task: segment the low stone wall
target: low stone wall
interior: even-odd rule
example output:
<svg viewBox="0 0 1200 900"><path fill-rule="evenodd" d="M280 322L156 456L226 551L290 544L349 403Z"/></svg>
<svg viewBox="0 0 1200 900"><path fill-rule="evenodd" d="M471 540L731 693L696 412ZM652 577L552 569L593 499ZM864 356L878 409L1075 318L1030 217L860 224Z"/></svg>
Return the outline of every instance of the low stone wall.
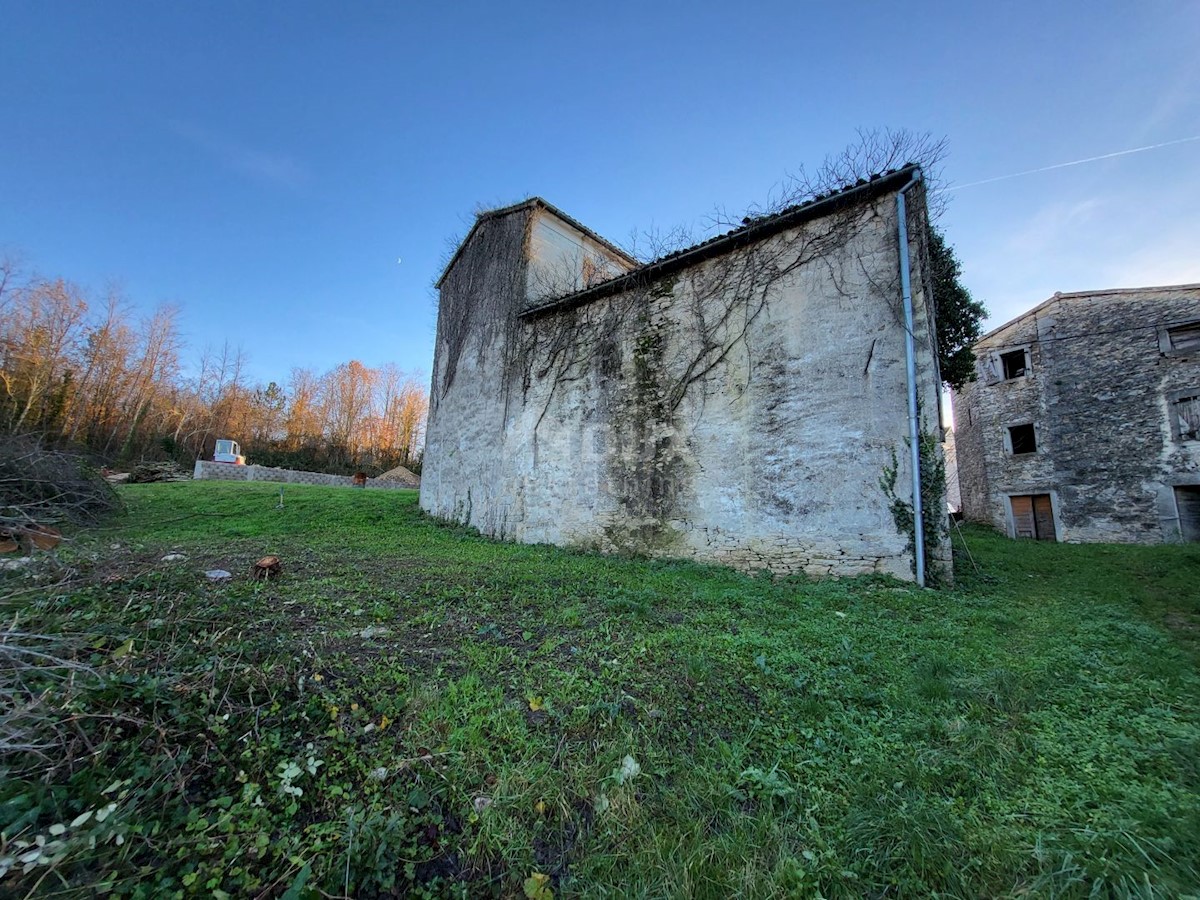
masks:
<svg viewBox="0 0 1200 900"><path fill-rule="evenodd" d="M335 486L353 486L353 477L291 470L253 465L236 465L197 459L192 477L197 480L229 480ZM389 481L379 481L368 478L366 488L391 489L414 489L409 486Z"/></svg>
<svg viewBox="0 0 1200 900"><path fill-rule="evenodd" d="M846 538L835 541L780 535L774 539L762 538L751 541L740 541L709 527L705 529L709 542L688 554L700 561L714 562L745 571L767 570L776 575L792 575L802 573L811 577L849 577L877 573L888 574L908 581L913 575L910 564L897 550L897 538L888 535L866 536L859 540Z"/></svg>

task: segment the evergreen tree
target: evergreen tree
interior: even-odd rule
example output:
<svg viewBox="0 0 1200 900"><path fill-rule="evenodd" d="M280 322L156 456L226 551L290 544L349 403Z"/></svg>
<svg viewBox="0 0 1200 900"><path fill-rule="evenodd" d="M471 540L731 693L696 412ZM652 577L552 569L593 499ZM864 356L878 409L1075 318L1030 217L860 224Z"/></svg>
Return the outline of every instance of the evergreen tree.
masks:
<svg viewBox="0 0 1200 900"><path fill-rule="evenodd" d="M961 282L961 264L954 251L937 228L931 225L928 232L930 278L936 310L936 327L941 377L945 383L956 389L975 379L974 354L971 345L982 335L982 322L987 313L984 303L973 298L970 292Z"/></svg>

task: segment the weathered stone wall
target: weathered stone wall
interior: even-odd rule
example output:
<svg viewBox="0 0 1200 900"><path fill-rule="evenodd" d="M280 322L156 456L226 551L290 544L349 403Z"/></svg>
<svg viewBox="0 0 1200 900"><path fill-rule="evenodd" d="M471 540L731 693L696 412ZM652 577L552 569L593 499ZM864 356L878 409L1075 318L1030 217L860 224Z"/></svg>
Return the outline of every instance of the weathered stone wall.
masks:
<svg viewBox="0 0 1200 900"><path fill-rule="evenodd" d="M1086 541L1158 542L1180 539L1174 486L1200 483L1200 441L1181 442L1172 436L1168 398L1173 392L1200 388L1200 356L1163 352L1159 335L1166 326L1200 319L1200 285L1082 294L1061 294L977 344L977 379L955 397L959 470L965 517L1011 532L1009 495L1050 493L1055 509L1059 540ZM1008 425L1034 422L1038 451L1014 456L1004 442ZM1031 366L1026 375L1005 381L998 354L1028 347Z"/></svg>
<svg viewBox="0 0 1200 900"><path fill-rule="evenodd" d="M521 210L480 225L443 281L421 500L424 510L505 538L708 560L745 569L844 575L878 571L912 579L911 537L898 531L880 480L886 468L898 465L897 494L910 501L903 322L900 304L894 193L858 210L853 226L829 245L831 224L822 219L651 282L539 316L522 316L530 298L510 286L525 283L524 239L532 214ZM915 276L920 389L927 431L937 431L938 388L919 268Z"/></svg>
<svg viewBox="0 0 1200 900"><path fill-rule="evenodd" d="M953 429L945 429L945 440L942 446L946 475L946 500L948 508L953 512L962 512L962 497L959 483L958 470L956 435Z"/></svg>
<svg viewBox="0 0 1200 900"><path fill-rule="evenodd" d="M424 509L440 517L468 523L491 536L510 535L511 472L506 469L506 454L531 452L509 425L510 406L521 403L522 385L510 374L518 351L519 313L526 303L527 269L526 247L533 214L524 208L503 216L482 219L441 284L424 461L434 459L433 495L421 501ZM429 471L423 462L423 487L430 484Z"/></svg>
<svg viewBox="0 0 1200 900"><path fill-rule="evenodd" d="M353 477L301 471L251 465L235 465L203 460L196 460L192 477L197 480L228 480L335 486L353 486ZM388 481L380 481L368 478L365 487L384 489L413 489L408 486Z"/></svg>

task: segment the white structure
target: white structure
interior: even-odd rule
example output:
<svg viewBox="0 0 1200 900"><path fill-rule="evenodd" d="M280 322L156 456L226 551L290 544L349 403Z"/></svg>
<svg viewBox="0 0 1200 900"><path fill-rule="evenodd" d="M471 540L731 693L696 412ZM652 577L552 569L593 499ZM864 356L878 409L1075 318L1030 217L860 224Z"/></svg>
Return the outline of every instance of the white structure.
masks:
<svg viewBox="0 0 1200 900"><path fill-rule="evenodd" d="M938 372L921 266L924 205L918 170L910 167L769 217L644 266L539 198L481 215L439 281L440 305L421 498L424 510L504 538L700 559L745 568L818 575L884 572L908 579L915 577L914 534L895 513L912 502L910 387L933 458L940 435ZM914 347L907 354L897 196L908 190ZM948 571L949 551L937 528L927 556L940 571ZM946 504L941 494L930 501L942 516Z"/></svg>
<svg viewBox="0 0 1200 900"><path fill-rule="evenodd" d="M216 440L213 462L241 465L245 465L246 459L241 453L240 446L236 441L225 439Z"/></svg>

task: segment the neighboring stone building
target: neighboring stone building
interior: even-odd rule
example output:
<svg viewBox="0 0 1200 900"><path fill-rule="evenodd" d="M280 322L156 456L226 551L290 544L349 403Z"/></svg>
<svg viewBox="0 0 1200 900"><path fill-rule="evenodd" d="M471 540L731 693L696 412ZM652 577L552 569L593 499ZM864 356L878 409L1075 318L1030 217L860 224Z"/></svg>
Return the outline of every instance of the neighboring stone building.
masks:
<svg viewBox="0 0 1200 900"><path fill-rule="evenodd" d="M964 517L1000 528L1011 536L1074 541L1156 542L1200 539L1200 284L1059 294L983 337L976 345L978 378L955 396L957 453Z"/></svg>
<svg viewBox="0 0 1200 900"><path fill-rule="evenodd" d="M507 539L689 558L781 573L915 575L911 534L898 527L893 505L912 501L905 339L897 214L897 192L907 188L909 234L925 234L923 187L913 166L768 217L751 220L729 233L643 266L540 198L480 215L441 277L438 325L421 495L425 511ZM931 346L932 316L922 282L921 241L910 239L915 320L915 387L931 449L940 435L937 362ZM929 536L933 566L948 572L949 549L940 530Z"/></svg>

